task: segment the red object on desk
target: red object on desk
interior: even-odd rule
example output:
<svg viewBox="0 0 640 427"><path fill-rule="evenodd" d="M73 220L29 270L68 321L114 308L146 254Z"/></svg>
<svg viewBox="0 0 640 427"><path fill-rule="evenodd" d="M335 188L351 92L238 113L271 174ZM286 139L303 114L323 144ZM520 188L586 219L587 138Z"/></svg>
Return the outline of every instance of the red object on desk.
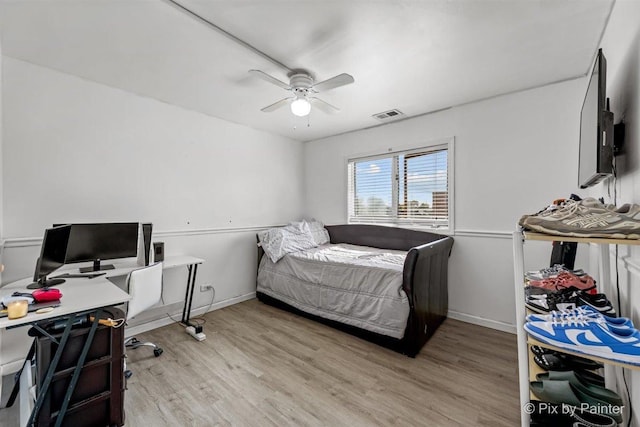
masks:
<svg viewBox="0 0 640 427"><path fill-rule="evenodd" d="M40 289L33 291L32 295L36 302L40 303L41 302L46 302L59 300L62 296L61 292L57 289L53 288L48 288L46 289Z"/></svg>

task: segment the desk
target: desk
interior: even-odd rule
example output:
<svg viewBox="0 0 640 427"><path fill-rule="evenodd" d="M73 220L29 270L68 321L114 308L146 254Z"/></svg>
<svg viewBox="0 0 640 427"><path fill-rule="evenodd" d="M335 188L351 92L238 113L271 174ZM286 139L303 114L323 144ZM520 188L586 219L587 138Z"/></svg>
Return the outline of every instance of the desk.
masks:
<svg viewBox="0 0 640 427"><path fill-rule="evenodd" d="M195 288L196 277L198 265L202 264L204 260L196 257L181 255L183 256L175 256L167 257L163 262L163 269L167 269L186 266L188 270L188 274L185 295L182 317L181 323L187 326L197 327L190 322L190 315L193 296Z"/></svg>
<svg viewBox="0 0 640 427"><path fill-rule="evenodd" d="M177 255L173 256L167 256L162 262L164 271L165 270L181 267L187 267L188 272L185 293L181 323L187 326L194 326L190 321L190 316L198 266L204 262L203 259L187 255ZM111 270L103 270L102 272L107 273L99 278L113 278L126 276L133 270L141 267L141 266L129 263L113 263L115 268ZM50 277L54 278L58 275L66 273L78 273L77 268L71 265L67 265L53 273ZM60 290L64 293L64 286ZM94 279L80 279L83 280L96 280ZM0 297L1 291L5 288L0 288Z"/></svg>
<svg viewBox="0 0 640 427"><path fill-rule="evenodd" d="M0 319L0 334L6 329L31 325L37 322L52 319L70 318L70 322L79 314L92 312L101 308L121 304L130 300L129 294L112 283L104 275L93 279L75 278L68 278L64 284L63 297L59 307L48 313L39 314L31 313L22 318L10 320L6 317ZM6 286L0 289L0 297L16 291L27 292L26 286L32 281L26 278ZM4 373L5 362L3 358L4 352L0 351L0 372ZM52 369L55 369L55 364L52 364ZM0 382L0 395L2 390ZM59 349L63 351L63 345ZM22 356L26 356L26 350ZM36 404L40 403L39 399Z"/></svg>
<svg viewBox="0 0 640 427"><path fill-rule="evenodd" d="M141 267L130 263L114 263L114 270L104 270L106 274L92 279L80 278L66 278L64 283L58 287L63 294L60 306L49 313L41 314L30 313L23 318L11 320L7 318L0 318L0 377L18 371L27 352L30 341L24 339L24 332L5 329L28 324L37 321L45 320L82 311L124 303L130 299L126 291L112 283L109 278L126 276L133 270ZM183 255L165 257L162 270L181 267L187 267L188 271L185 298L183 309L182 324L190 326L190 314L196 278L197 267L205 261L195 257ZM26 286L31 283L31 279L23 279L0 288L0 298L16 291L27 292ZM67 265L50 276L68 273L77 273L78 266ZM11 353L7 352L2 343L10 332L12 336ZM2 391L2 384L0 380L0 396Z"/></svg>
<svg viewBox="0 0 640 427"><path fill-rule="evenodd" d="M116 286L103 275L94 279L72 278L67 278L62 289L63 296L59 307L48 313L40 314L33 312L22 318L10 320L6 317L0 318L0 329L26 325L34 322L71 314L81 311L121 304L131 299L128 293ZM25 287L33 281L29 279L24 279L0 288L0 298L16 291L29 292Z"/></svg>

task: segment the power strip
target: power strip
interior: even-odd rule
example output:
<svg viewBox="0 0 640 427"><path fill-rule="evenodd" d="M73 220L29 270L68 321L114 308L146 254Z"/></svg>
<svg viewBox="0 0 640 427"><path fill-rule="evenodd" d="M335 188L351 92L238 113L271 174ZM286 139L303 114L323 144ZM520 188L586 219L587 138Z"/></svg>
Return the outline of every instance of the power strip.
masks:
<svg viewBox="0 0 640 427"><path fill-rule="evenodd" d="M195 329L193 326L189 326L185 328L185 331L195 339L198 341L203 341L206 339L206 335L202 332L200 332L196 333Z"/></svg>

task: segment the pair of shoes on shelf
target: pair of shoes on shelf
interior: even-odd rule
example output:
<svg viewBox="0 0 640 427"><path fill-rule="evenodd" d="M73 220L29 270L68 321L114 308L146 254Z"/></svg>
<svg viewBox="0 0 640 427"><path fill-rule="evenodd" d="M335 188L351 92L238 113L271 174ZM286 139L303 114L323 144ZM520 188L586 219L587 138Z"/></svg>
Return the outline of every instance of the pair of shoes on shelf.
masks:
<svg viewBox="0 0 640 427"><path fill-rule="evenodd" d="M562 272L554 277L540 280L530 280L528 283L529 286L539 287L545 289L559 291L570 288L577 288L592 293L596 293L596 284L594 279L586 273L580 276L567 272Z"/></svg>
<svg viewBox="0 0 640 427"><path fill-rule="evenodd" d="M583 305L569 310L561 311L553 311L546 314L531 314L527 315L526 320L528 322L550 322L558 319L574 317L583 317L596 319L599 318L603 318L607 324L621 328L628 328L633 329L634 325L631 319L623 317L609 316L590 305Z"/></svg>
<svg viewBox="0 0 640 427"><path fill-rule="evenodd" d="M582 269L572 270L567 268L561 264L555 264L554 266L545 268L540 270L528 271L525 275L526 280L542 280L552 278L557 276L561 273L566 272L571 273L579 277L585 275L585 273Z"/></svg>
<svg viewBox="0 0 640 427"><path fill-rule="evenodd" d="M616 313L610 302L607 298L605 294L592 294L576 288L568 288L557 292L541 293L531 292L532 287L525 288L525 306L536 313L549 313L555 311L569 311L579 307L590 307L599 313L607 315L611 317L615 317Z"/></svg>
<svg viewBox="0 0 640 427"><path fill-rule="evenodd" d="M522 228L552 235L576 237L631 239L640 239L640 205L634 204L626 204L617 209L611 205L606 205L593 198L586 198L578 201L568 199L555 209L549 211L545 210L532 215L526 215L521 218L519 223Z"/></svg>
<svg viewBox="0 0 640 427"><path fill-rule="evenodd" d="M618 423L622 422L622 411L624 404L620 396L615 392L597 384L589 381L587 377L573 371L565 371L561 372L551 371L550 372L536 375L536 381L530 382L530 390L537 397L545 402L568 405L611 417Z"/></svg>
<svg viewBox="0 0 640 427"><path fill-rule="evenodd" d="M601 363L588 359L571 355L539 346L533 345L531 349L535 363L541 368L546 371L573 371L580 372L583 376L588 377L589 381L604 386L604 377L591 372L591 370L599 369L603 367Z"/></svg>
<svg viewBox="0 0 640 427"><path fill-rule="evenodd" d="M619 424L610 416L580 407L575 407L565 404L554 404L554 403L532 400L531 402L531 427L575 427L579 426L598 427L615 427Z"/></svg>
<svg viewBox="0 0 640 427"><path fill-rule="evenodd" d="M551 216L563 208L569 199L560 198L555 200L549 205L543 208L535 214L531 215L525 215L520 218L519 223L520 226L525 227L524 222L526 218L532 216L541 217ZM570 199L573 201L578 201L583 200L578 196L572 195Z"/></svg>
<svg viewBox="0 0 640 427"><path fill-rule="evenodd" d="M524 328L529 335L543 343L574 352L613 361L640 366L640 333L628 319L613 321L599 313L586 314L577 312L573 312L563 316L551 316L547 319L541 320L537 319L526 322Z"/></svg>

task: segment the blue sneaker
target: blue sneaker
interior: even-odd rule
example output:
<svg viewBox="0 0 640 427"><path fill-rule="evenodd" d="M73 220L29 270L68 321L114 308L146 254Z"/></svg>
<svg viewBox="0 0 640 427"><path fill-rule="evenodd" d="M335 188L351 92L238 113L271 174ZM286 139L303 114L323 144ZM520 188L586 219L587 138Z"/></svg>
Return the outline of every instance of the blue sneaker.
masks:
<svg viewBox="0 0 640 427"><path fill-rule="evenodd" d="M537 314L531 314L526 317L526 321L531 322L550 322L556 319L571 317L602 318L607 322L607 324L621 328L634 328L632 320L624 317L612 317L604 315L594 308L590 306L580 306L567 311L553 311L550 313L545 315Z"/></svg>
<svg viewBox="0 0 640 427"><path fill-rule="evenodd" d="M608 324L604 318L561 317L548 322L542 322L538 321L525 323L524 328L531 336L541 342L578 353L594 356L606 359L640 366L640 332L632 328L623 328Z"/></svg>

